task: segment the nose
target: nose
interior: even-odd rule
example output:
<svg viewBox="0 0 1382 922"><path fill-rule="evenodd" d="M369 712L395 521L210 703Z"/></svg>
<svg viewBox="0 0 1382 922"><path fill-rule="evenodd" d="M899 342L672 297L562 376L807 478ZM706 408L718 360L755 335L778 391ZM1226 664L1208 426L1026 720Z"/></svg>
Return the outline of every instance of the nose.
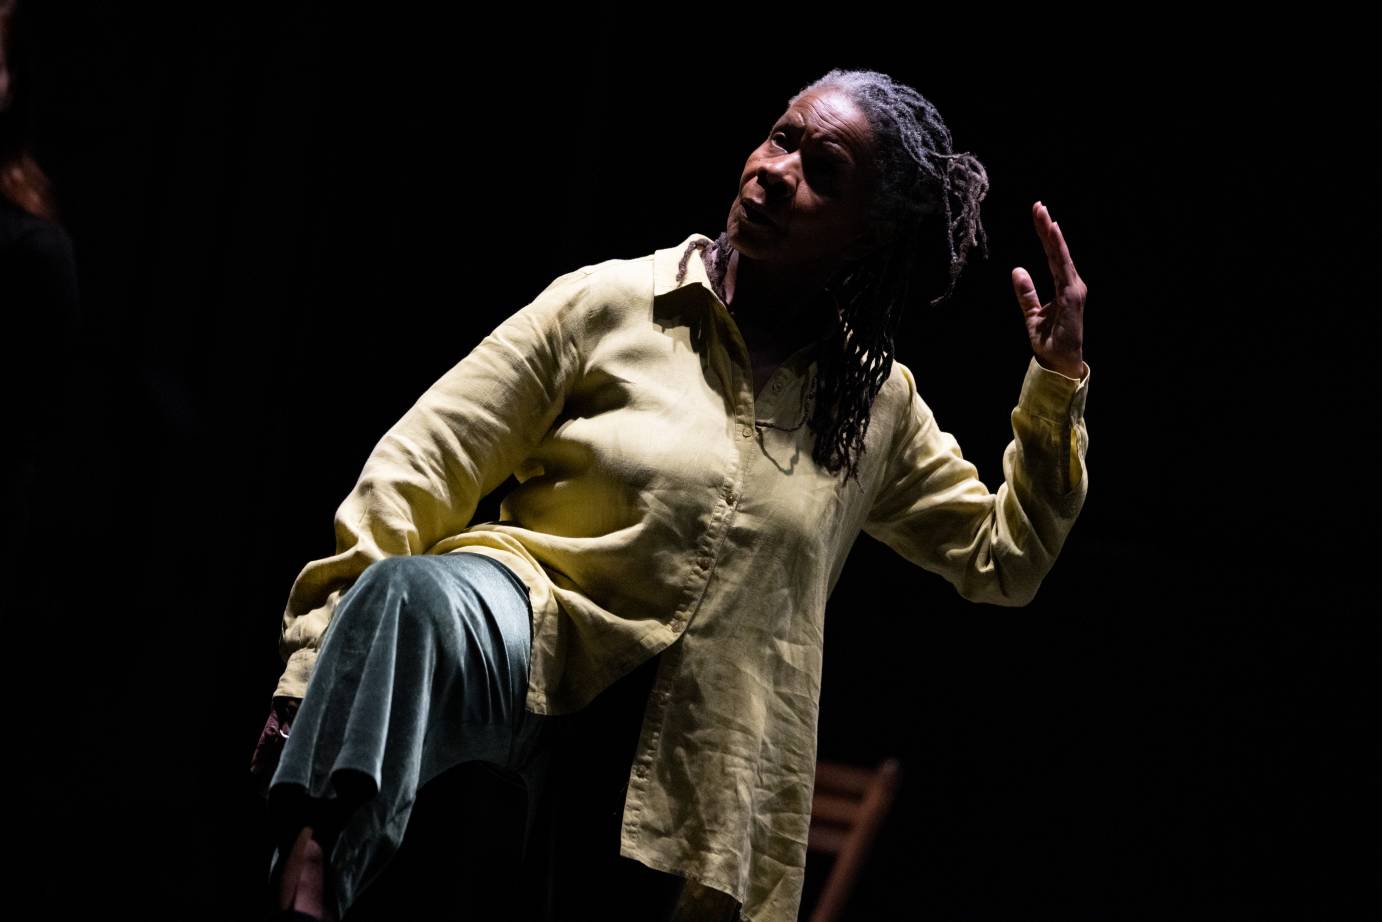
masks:
<svg viewBox="0 0 1382 922"><path fill-rule="evenodd" d="M791 198L796 184L799 167L799 154L795 151L786 156L765 159L760 165L757 174L758 183L764 188L766 196L770 199Z"/></svg>

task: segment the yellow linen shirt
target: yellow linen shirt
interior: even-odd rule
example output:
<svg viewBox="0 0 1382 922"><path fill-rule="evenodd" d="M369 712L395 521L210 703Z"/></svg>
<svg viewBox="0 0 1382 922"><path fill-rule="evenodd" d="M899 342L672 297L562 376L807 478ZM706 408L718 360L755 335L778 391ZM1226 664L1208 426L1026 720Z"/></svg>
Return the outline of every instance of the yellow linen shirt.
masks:
<svg viewBox="0 0 1382 922"><path fill-rule="evenodd" d="M790 356L754 395L748 349L695 251L679 284L677 263L695 235L643 258L610 260L560 276L439 379L381 439L335 517L337 553L305 565L290 591L280 643L287 666L274 694L303 696L322 634L341 595L370 563L391 555L473 551L508 565L530 589L534 638L526 708L539 714L570 714L649 657L665 650L648 702L625 801L620 854L688 879L680 918L728 918L738 907L750 922L795 921L801 898L814 779L825 604L861 529L952 584L966 600L1021 606L1032 599L1083 505L1087 490L1085 404L1090 368L1079 381L1030 362L1011 421L1015 437L1003 454L1004 483L992 494L919 396L911 370L897 360L872 408L857 482L829 474L812 461L813 431L801 422L815 365L813 344ZM500 521L470 524L478 501L512 475L520 483L501 503Z"/></svg>

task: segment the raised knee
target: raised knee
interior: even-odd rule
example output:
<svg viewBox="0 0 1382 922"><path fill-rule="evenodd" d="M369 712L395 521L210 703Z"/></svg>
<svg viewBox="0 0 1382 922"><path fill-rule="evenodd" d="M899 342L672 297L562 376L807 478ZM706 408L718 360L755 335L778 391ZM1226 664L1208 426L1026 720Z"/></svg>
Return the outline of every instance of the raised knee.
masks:
<svg viewBox="0 0 1382 922"><path fill-rule="evenodd" d="M394 581L407 578L408 573L415 558L409 555L387 556L368 565L358 579L362 582L371 581Z"/></svg>
<svg viewBox="0 0 1382 922"><path fill-rule="evenodd" d="M423 572L428 562L424 556L399 555L384 558L370 564L361 574L356 582L377 587L388 587L406 590L413 589L422 580L431 581Z"/></svg>
<svg viewBox="0 0 1382 922"><path fill-rule="evenodd" d="M401 555L384 558L371 564L357 580L360 590L373 599L376 604L387 599L394 601L400 617L434 617L446 608L445 592L438 583L435 559L424 555Z"/></svg>

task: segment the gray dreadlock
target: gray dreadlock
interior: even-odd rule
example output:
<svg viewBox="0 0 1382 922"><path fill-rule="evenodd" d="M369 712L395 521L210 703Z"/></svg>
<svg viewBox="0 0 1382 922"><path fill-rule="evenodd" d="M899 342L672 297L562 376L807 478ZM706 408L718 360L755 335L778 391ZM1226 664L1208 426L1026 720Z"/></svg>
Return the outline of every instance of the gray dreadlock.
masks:
<svg viewBox="0 0 1382 922"><path fill-rule="evenodd" d="M806 94L829 86L843 91L864 113L873 131L878 181L869 216L873 225L884 229L882 244L864 258L847 263L827 286L841 308L832 333L822 343L818 361L817 395L810 424L817 437L812 457L827 471L858 479L857 462L862 452L874 398L892 371L895 335L915 290L934 291L944 278L944 290L927 303L936 307L951 298L972 247L977 243L985 259L989 252L979 212L989 184L984 166L970 153L954 153L951 134L934 105L912 88L878 71L836 69L803 88L788 103L794 103ZM731 251L726 232L715 241L710 278L722 300L725 296L723 282ZM689 245L681 267L693 248L707 246L704 240Z"/></svg>

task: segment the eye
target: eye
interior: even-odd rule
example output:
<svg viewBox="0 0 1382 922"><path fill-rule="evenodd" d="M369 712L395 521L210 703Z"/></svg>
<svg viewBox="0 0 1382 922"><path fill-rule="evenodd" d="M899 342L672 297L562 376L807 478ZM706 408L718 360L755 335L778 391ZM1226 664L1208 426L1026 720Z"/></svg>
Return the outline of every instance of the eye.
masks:
<svg viewBox="0 0 1382 922"><path fill-rule="evenodd" d="M780 130L775 130L770 136L770 142L785 150L785 142L780 144L777 139L782 138L784 142L786 139L786 133Z"/></svg>
<svg viewBox="0 0 1382 922"><path fill-rule="evenodd" d="M841 170L840 165L833 161L826 161L815 166L813 170L813 183L824 190L833 189L838 183Z"/></svg>

